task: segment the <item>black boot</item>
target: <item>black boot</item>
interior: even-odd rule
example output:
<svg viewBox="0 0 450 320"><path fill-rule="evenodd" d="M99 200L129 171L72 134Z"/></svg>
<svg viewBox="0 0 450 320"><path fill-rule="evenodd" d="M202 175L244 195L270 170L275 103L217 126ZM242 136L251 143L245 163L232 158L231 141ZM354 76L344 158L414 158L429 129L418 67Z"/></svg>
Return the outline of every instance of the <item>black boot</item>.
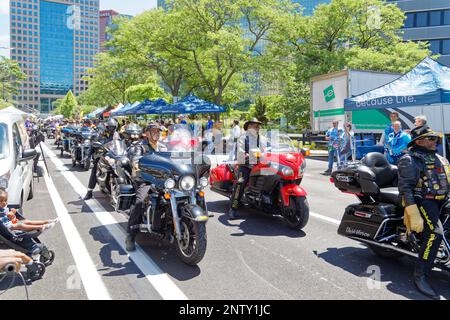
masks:
<svg viewBox="0 0 450 320"><path fill-rule="evenodd" d="M416 287L421 293L434 300L438 300L441 298L440 297L431 286L428 282L427 280L427 276L424 272L416 270L414 273L414 283Z"/></svg>
<svg viewBox="0 0 450 320"><path fill-rule="evenodd" d="M88 191L85 197L84 196L84 200L88 200L92 199L93 195L93 191L92 190L88 190Z"/></svg>
<svg viewBox="0 0 450 320"><path fill-rule="evenodd" d="M241 217L238 213L236 209L231 208L228 213L229 219L230 220L235 220L240 218Z"/></svg>
<svg viewBox="0 0 450 320"><path fill-rule="evenodd" d="M135 246L135 236L133 235L127 235L125 243L126 245L126 250L130 252L131 251L135 251L136 247Z"/></svg>

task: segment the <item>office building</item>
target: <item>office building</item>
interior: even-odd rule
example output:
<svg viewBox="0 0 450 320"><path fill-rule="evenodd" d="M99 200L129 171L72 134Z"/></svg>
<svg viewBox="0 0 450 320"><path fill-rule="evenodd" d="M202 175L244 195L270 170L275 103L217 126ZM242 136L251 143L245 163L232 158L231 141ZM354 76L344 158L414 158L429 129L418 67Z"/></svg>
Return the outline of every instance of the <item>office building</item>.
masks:
<svg viewBox="0 0 450 320"><path fill-rule="evenodd" d="M297 3L299 3L303 8L303 15L308 15L308 16L312 15L317 5L322 4L326 4L332 1L330 0L292 0L292 2Z"/></svg>
<svg viewBox="0 0 450 320"><path fill-rule="evenodd" d="M10 38L12 50L11 55L12 60L17 61L27 77L20 87L20 92L15 98L19 108L32 107L46 114L52 110L52 102L62 97L70 90L76 95L87 89L87 83L83 79L89 69L93 67L93 57L99 50L99 0L10 0Z"/></svg>
<svg viewBox="0 0 450 320"><path fill-rule="evenodd" d="M100 29L99 39L100 51L102 52L106 50L105 47L105 43L110 40L112 39L112 35L107 31L116 26L113 23L114 18L117 17L124 17L130 19L132 18L132 16L120 14L117 12L113 10L103 10L99 12L99 31Z"/></svg>
<svg viewBox="0 0 450 320"><path fill-rule="evenodd" d="M403 30L403 37L406 40L421 41L428 41L430 44L430 48L433 54L440 54L441 56L438 61L450 67L450 0L408 0L406 1L389 1L397 4L397 6L405 12L406 18Z"/></svg>

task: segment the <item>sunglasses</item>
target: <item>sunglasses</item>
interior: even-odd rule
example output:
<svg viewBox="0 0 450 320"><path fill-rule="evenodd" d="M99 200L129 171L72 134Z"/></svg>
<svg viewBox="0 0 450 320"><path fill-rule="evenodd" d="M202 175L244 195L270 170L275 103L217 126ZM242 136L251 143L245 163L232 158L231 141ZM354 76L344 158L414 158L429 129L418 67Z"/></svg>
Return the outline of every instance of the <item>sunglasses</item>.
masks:
<svg viewBox="0 0 450 320"><path fill-rule="evenodd" d="M426 137L419 140L423 140L432 141L437 141L438 139L438 137Z"/></svg>

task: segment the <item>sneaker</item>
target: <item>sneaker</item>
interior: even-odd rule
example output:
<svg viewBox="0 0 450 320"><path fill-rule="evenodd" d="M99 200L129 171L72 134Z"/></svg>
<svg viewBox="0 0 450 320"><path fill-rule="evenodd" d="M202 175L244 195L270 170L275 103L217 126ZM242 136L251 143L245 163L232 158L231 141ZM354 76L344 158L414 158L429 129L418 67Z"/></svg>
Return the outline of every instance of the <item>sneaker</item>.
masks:
<svg viewBox="0 0 450 320"><path fill-rule="evenodd" d="M42 229L42 232L48 230L52 229L56 224L55 222L50 222L52 223L45 224Z"/></svg>

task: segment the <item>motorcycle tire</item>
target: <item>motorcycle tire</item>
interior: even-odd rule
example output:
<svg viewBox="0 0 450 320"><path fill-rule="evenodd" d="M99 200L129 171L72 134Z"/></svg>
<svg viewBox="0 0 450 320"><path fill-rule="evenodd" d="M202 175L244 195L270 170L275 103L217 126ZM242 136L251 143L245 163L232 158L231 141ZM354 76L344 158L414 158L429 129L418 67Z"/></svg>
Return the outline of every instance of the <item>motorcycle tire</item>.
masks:
<svg viewBox="0 0 450 320"><path fill-rule="evenodd" d="M284 209L288 212L284 216L286 222L288 226L292 229L300 231L305 227L309 219L309 206L306 197L290 197L290 204L289 208Z"/></svg>
<svg viewBox="0 0 450 320"><path fill-rule="evenodd" d="M367 244L370 249L378 256L382 258L391 259L397 259L401 257L402 255L403 254L394 250L387 249L370 244Z"/></svg>
<svg viewBox="0 0 450 320"><path fill-rule="evenodd" d="M85 171L88 171L89 170L91 165L91 161L90 158L87 158L84 162L83 167Z"/></svg>
<svg viewBox="0 0 450 320"><path fill-rule="evenodd" d="M188 265L195 266L202 260L206 252L207 243L206 226L204 222L197 222L184 217L180 220L180 224L182 231L182 240L176 240L175 243L177 254L182 261Z"/></svg>

